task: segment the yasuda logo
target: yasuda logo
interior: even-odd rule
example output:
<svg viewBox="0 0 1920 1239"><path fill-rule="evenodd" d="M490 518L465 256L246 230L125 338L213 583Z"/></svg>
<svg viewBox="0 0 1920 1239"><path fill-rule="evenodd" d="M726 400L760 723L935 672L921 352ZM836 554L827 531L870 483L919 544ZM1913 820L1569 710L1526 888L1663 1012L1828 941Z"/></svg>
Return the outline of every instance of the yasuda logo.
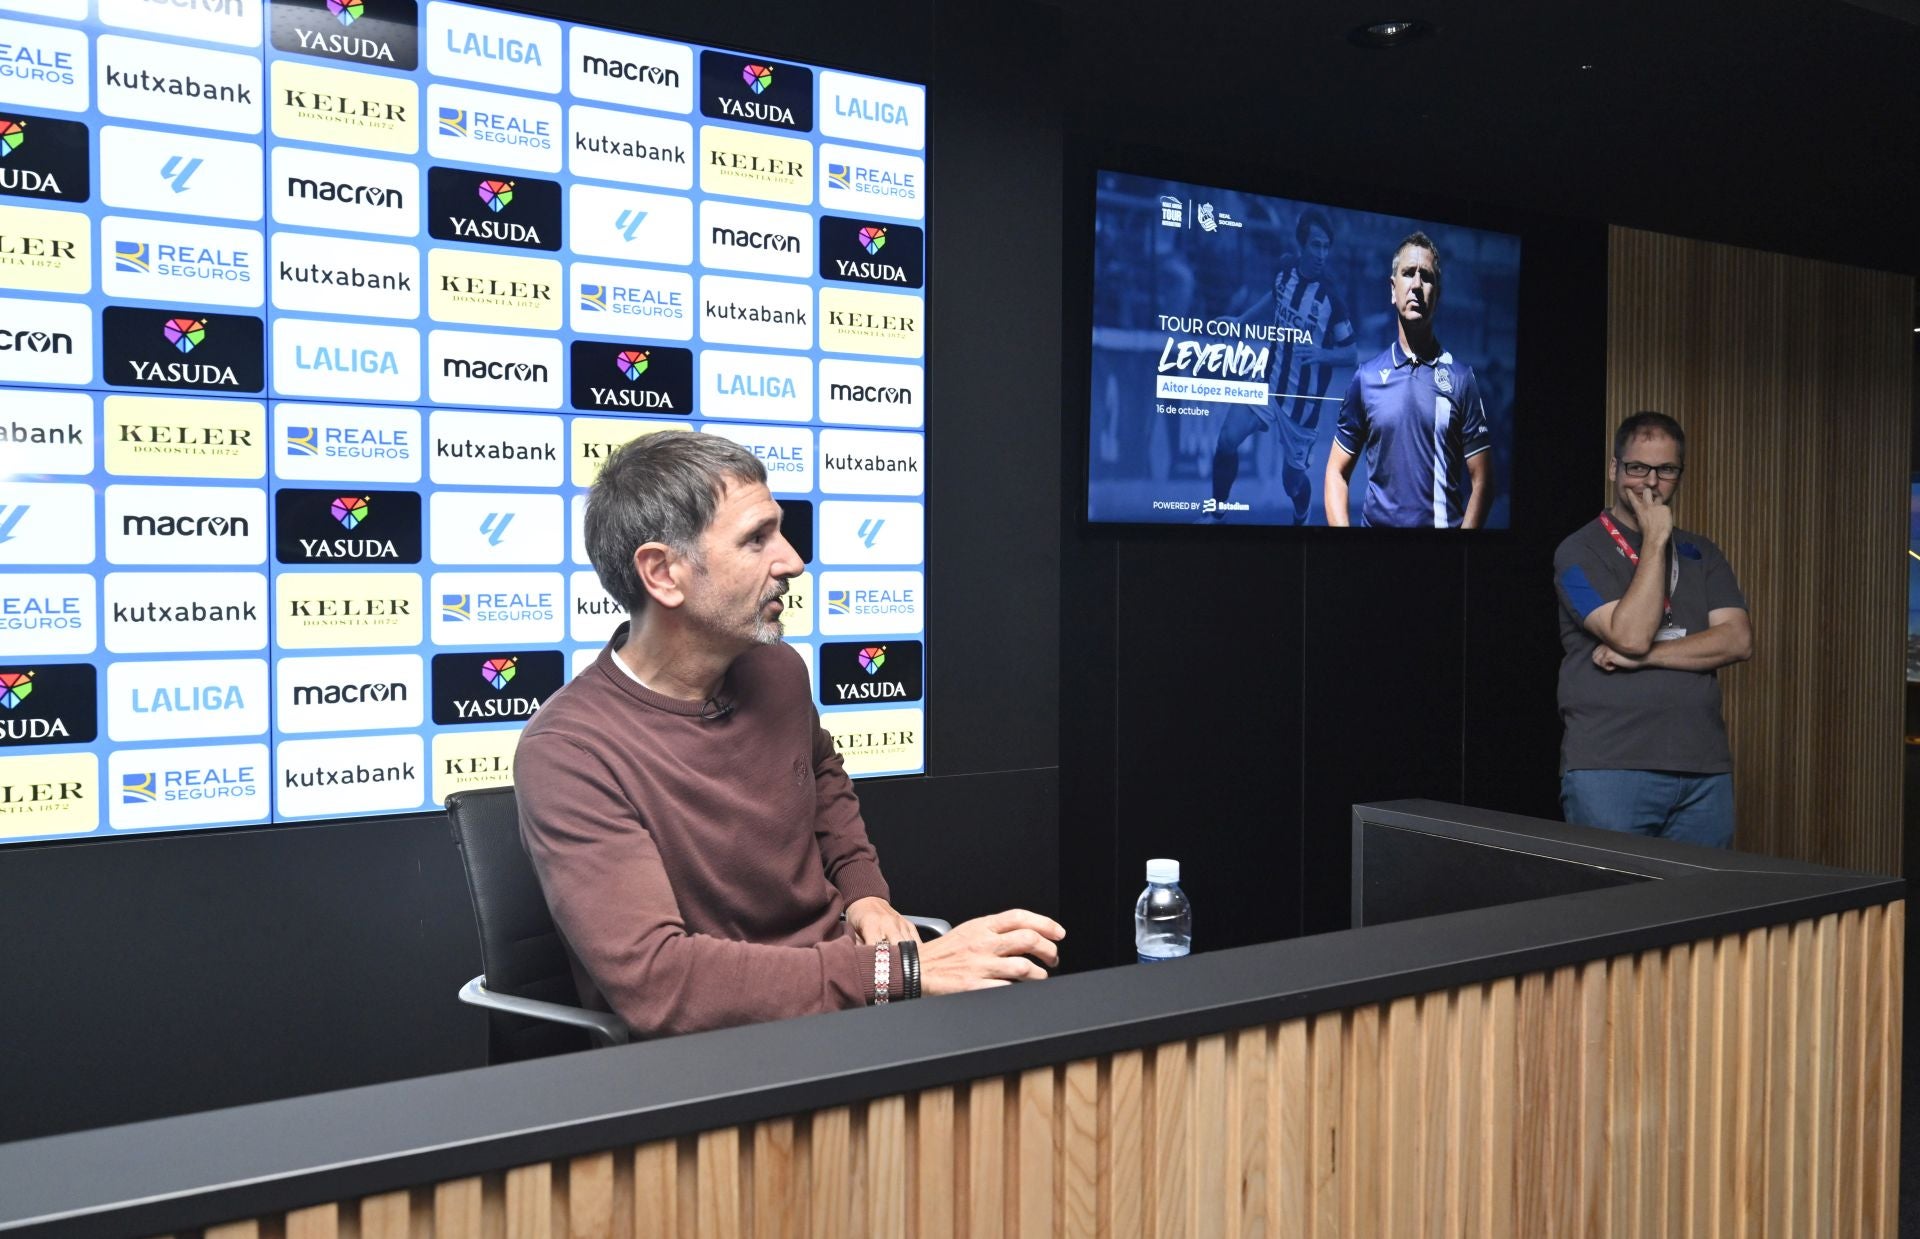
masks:
<svg viewBox="0 0 1920 1239"><path fill-rule="evenodd" d="M743 81L755 95L763 94L773 85L773 72L771 67L754 64L746 64L742 70Z"/></svg>
<svg viewBox="0 0 1920 1239"><path fill-rule="evenodd" d="M616 226L625 241L632 242L647 213L643 211L628 209L619 213L616 222Z"/></svg>
<svg viewBox="0 0 1920 1239"><path fill-rule="evenodd" d="M886 660L886 652L885 647L863 647L858 653L857 657L860 668L870 676L877 675L884 665Z"/></svg>
<svg viewBox="0 0 1920 1239"><path fill-rule="evenodd" d="M205 319L178 317L167 320L162 327L162 333L167 342L172 345L182 354L189 354L206 339L208 333Z"/></svg>
<svg viewBox="0 0 1920 1239"><path fill-rule="evenodd" d="M173 193L177 194L186 192L189 183L197 170L202 166L203 160L198 157L187 159L175 155L169 157L161 170L162 178L167 181Z"/></svg>
<svg viewBox="0 0 1920 1239"><path fill-rule="evenodd" d="M649 365L649 353L641 350L622 350L615 358L616 369L630 382L638 380L646 371Z"/></svg>
<svg viewBox="0 0 1920 1239"><path fill-rule="evenodd" d="M151 771L142 772L125 772L122 776L121 794L123 804L146 804L155 803L158 798L155 786L155 773Z"/></svg>
<svg viewBox="0 0 1920 1239"><path fill-rule="evenodd" d="M331 506L331 517L348 531L352 531L370 516L370 502L369 498L348 496L334 499Z"/></svg>
<svg viewBox="0 0 1920 1239"><path fill-rule="evenodd" d="M15 673L0 673L0 706L11 711L21 705L32 692L35 672L26 671Z"/></svg>
<svg viewBox="0 0 1920 1239"><path fill-rule="evenodd" d="M464 138L468 136L468 114L466 109L442 106L438 110L438 131L441 135ZM492 200L488 200L495 211L499 210L503 204L495 205ZM507 193L508 202L512 198L509 186ZM483 200L487 200L483 191Z"/></svg>
<svg viewBox="0 0 1920 1239"><path fill-rule="evenodd" d="M482 677L495 691L502 691L516 677L519 659L511 657L485 659L481 669Z"/></svg>
<svg viewBox="0 0 1920 1239"><path fill-rule="evenodd" d="M487 540L490 546L498 547L515 516L511 511L506 513L488 513L483 519L480 526L480 532Z"/></svg>
<svg viewBox="0 0 1920 1239"><path fill-rule="evenodd" d="M26 136L23 123L11 120L0 119L0 158L5 158L10 156L23 145Z"/></svg>
<svg viewBox="0 0 1920 1239"><path fill-rule="evenodd" d="M858 242L869 255L877 255L886 243L886 229L882 227L868 226L860 228L858 235Z"/></svg>
<svg viewBox="0 0 1920 1239"><path fill-rule="evenodd" d="M497 214L501 212L513 202L514 182L495 180L483 180L478 184L477 191L479 197L489 210Z"/></svg>
<svg viewBox="0 0 1920 1239"><path fill-rule="evenodd" d="M339 22L343 26L350 26L364 14L364 0L326 0L328 10Z"/></svg>

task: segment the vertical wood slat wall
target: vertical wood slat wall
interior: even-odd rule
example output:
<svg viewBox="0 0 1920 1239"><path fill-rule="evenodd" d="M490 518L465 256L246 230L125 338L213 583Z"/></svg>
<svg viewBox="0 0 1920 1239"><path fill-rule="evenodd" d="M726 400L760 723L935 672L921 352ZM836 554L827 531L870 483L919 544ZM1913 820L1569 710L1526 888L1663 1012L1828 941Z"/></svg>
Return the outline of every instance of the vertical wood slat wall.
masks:
<svg viewBox="0 0 1920 1239"><path fill-rule="evenodd" d="M1646 408L1675 415L1687 433L1687 472L1676 506L1681 524L1712 539L1726 552L1750 604L1757 640L1754 660L1720 673L1735 767L1737 848L1884 874L1901 873L1903 700L1913 348L1912 278L1617 227L1611 230L1607 368L1608 439L1594 455L1604 471L1614 426Z"/></svg>
<svg viewBox="0 0 1920 1239"><path fill-rule="evenodd" d="M1606 1239L1865 1239L1897 1233L1903 903L1736 935L873 1101L207 1229L206 1239L428 1239L432 1237L665 1239L1122 1236L1455 1239L1554 1236Z"/></svg>

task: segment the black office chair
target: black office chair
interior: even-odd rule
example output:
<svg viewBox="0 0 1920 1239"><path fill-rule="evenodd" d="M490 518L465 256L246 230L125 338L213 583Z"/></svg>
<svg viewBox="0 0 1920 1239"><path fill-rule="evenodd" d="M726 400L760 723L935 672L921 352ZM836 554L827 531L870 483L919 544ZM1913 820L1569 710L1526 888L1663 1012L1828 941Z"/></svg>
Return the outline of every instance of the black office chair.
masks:
<svg viewBox="0 0 1920 1239"><path fill-rule="evenodd" d="M489 1012L489 1063L500 1063L629 1042L631 1032L616 1015L580 1007L565 945L556 927L519 834L517 804L511 786L456 792L445 801L454 837L460 849L480 937L483 973L462 986L458 999ZM951 932L951 924L936 918L911 916L904 918L934 935Z"/></svg>

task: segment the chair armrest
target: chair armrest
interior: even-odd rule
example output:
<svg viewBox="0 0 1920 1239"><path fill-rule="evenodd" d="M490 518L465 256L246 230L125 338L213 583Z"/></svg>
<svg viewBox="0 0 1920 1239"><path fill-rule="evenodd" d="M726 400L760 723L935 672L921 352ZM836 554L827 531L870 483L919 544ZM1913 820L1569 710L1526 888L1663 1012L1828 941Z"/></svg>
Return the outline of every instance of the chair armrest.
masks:
<svg viewBox="0 0 1920 1239"><path fill-rule="evenodd" d="M943 936L952 932L952 926L950 922L938 918L904 915L905 920L921 928L931 930L938 936Z"/></svg>
<svg viewBox="0 0 1920 1239"><path fill-rule="evenodd" d="M458 993L460 1001L490 1010L574 1026L589 1030L605 1043L617 1045L629 1043L631 1032L616 1015L573 1006L493 992L486 988L484 974L467 982Z"/></svg>

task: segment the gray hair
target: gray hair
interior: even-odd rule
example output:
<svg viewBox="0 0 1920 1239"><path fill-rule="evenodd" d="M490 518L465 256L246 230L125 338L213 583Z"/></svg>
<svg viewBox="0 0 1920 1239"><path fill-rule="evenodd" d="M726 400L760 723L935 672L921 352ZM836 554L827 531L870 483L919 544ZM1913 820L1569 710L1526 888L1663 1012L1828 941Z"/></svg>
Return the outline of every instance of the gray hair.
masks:
<svg viewBox="0 0 1920 1239"><path fill-rule="evenodd" d="M584 538L589 558L604 589L619 604L636 615L649 599L632 562L636 550L648 542L659 542L699 564L699 541L712 521L720 498L729 482L766 483L765 466L752 452L730 440L705 433L663 431L644 435L612 451L586 498Z"/></svg>

